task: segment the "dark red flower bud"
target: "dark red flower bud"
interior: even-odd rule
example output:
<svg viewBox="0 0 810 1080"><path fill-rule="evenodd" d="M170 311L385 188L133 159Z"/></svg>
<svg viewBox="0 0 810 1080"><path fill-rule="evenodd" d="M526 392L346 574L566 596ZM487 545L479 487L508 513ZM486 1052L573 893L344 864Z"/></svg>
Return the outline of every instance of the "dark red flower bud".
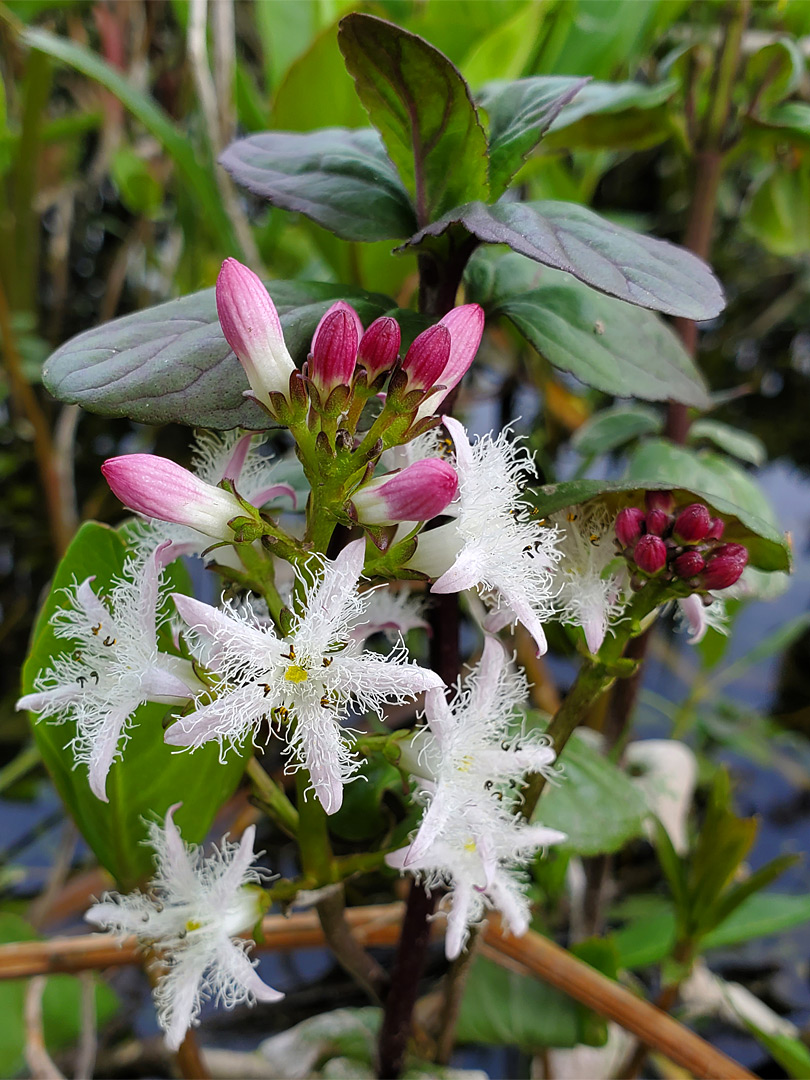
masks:
<svg viewBox="0 0 810 1080"><path fill-rule="evenodd" d="M748 561L748 550L741 544L727 544L720 548L708 561L701 578L702 585L706 589L718 590L728 588L739 580Z"/></svg>
<svg viewBox="0 0 810 1080"><path fill-rule="evenodd" d="M646 516L646 527L648 533L658 536L662 536L669 530L672 520L670 515L662 510L657 508L650 509Z"/></svg>
<svg viewBox="0 0 810 1080"><path fill-rule="evenodd" d="M711 519L710 526L705 538L707 540L720 540L724 534L725 525L721 518L716 517Z"/></svg>
<svg viewBox="0 0 810 1080"><path fill-rule="evenodd" d="M359 346L357 360L367 371L370 384L377 376L393 367L399 351L401 339L400 327L394 318L383 316L374 321L364 333Z"/></svg>
<svg viewBox="0 0 810 1080"><path fill-rule="evenodd" d="M616 536L623 547L629 547L640 537L644 524L644 513L639 507L628 507L621 510L617 516L615 523Z"/></svg>
<svg viewBox="0 0 810 1080"><path fill-rule="evenodd" d="M670 513L674 506L674 499L671 492L654 490L645 492L645 505L648 511L655 509Z"/></svg>
<svg viewBox="0 0 810 1080"><path fill-rule="evenodd" d="M357 315L346 303L338 302L326 314L316 329L312 344L312 351L308 366L308 373L314 384L322 394L326 395L338 385L348 385L354 372L358 346Z"/></svg>
<svg viewBox="0 0 810 1080"><path fill-rule="evenodd" d="M641 537L635 547L633 556L636 564L644 573L651 575L656 574L662 570L666 564L667 549L663 540L651 533Z"/></svg>
<svg viewBox="0 0 810 1080"><path fill-rule="evenodd" d="M693 503L684 508L678 515L675 522L674 533L677 538L687 543L696 543L706 538L711 526L711 517L705 504Z"/></svg>
<svg viewBox="0 0 810 1080"><path fill-rule="evenodd" d="M683 579L688 579L692 578L703 570L705 565L705 561L702 555L697 551L692 550L681 553L674 561L673 568L676 574Z"/></svg>
<svg viewBox="0 0 810 1080"><path fill-rule="evenodd" d="M430 389L437 382L449 359L451 347L451 336L446 326L438 323L425 331L414 340L403 361L402 368L408 378L407 390L420 389Z"/></svg>

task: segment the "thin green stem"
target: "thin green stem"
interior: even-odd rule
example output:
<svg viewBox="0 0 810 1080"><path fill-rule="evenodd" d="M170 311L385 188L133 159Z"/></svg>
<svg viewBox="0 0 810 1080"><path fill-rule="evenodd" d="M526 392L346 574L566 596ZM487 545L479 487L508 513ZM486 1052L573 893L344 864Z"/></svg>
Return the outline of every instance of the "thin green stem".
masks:
<svg viewBox="0 0 810 1080"><path fill-rule="evenodd" d="M298 799L298 817L299 821L298 838L303 874L321 885L326 885L334 881L333 870L333 859L327 826L327 815L320 802L311 791L307 794L307 790L310 786L310 773L305 769L300 769L296 774L296 784Z"/></svg>
<svg viewBox="0 0 810 1080"><path fill-rule="evenodd" d="M246 771L253 785L256 796L262 807L283 831L294 839L298 837L300 821L299 813L281 789L266 772L254 756L249 762Z"/></svg>

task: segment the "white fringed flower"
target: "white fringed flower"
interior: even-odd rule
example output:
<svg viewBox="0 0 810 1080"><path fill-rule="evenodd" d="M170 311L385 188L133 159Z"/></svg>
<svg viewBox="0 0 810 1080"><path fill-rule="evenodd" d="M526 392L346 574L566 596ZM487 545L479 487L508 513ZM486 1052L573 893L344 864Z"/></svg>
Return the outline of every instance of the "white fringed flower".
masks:
<svg viewBox="0 0 810 1080"><path fill-rule="evenodd" d="M342 787L357 769L357 762L345 740L341 723L353 702L359 711L378 710L385 703L401 703L443 683L436 674L407 661L401 645L385 657L363 650L355 632L368 610L371 596L356 591L364 560L365 541L349 543L334 561L325 561L321 582L307 585L303 615L296 620L289 637L279 638L273 628L256 620L248 607L219 610L184 596L174 596L178 611L191 630L191 647L220 681L216 690L198 698L196 709L179 719L166 733L167 743L195 748L210 740L218 740L223 751L255 735L264 720L288 738L289 770L305 767L310 773L312 787L328 814L338 810L342 802Z"/></svg>
<svg viewBox="0 0 810 1080"><path fill-rule="evenodd" d="M612 625L620 619L625 606L624 589L628 583L626 573L612 572L610 564L617 561L615 545L614 517L602 503L594 502L551 517L551 523L559 528L561 558L554 571L556 602L560 620L583 628L588 648L591 653L597 653ZM622 563L621 569L626 570L626 564Z"/></svg>
<svg viewBox="0 0 810 1080"><path fill-rule="evenodd" d="M369 590L367 605L361 617L362 621L352 630L352 635L362 643L375 633L382 633L392 644L396 644L402 636L415 629L429 629L429 624L424 617L424 605L420 598L414 595L404 588L379 587Z"/></svg>
<svg viewBox="0 0 810 1080"><path fill-rule="evenodd" d="M540 655L547 647L542 622L553 616L553 572L560 557L557 531L531 520L531 510L522 497L522 489L536 475L532 455L504 431L497 438L487 435L470 444L464 427L452 417L442 418L453 439L459 483L458 499L445 512L456 516L454 521L419 536L418 549L408 565L438 579L430 591L447 594L477 587L496 608L488 628L495 630L519 619L534 638Z"/></svg>
<svg viewBox="0 0 810 1080"><path fill-rule="evenodd" d="M120 934L134 934L142 944L157 949L168 970L160 976L155 991L158 1020L165 1033L168 1048L176 1052L189 1028L199 1023L201 1003L211 997L227 1009L242 1003L279 1001L285 995L266 985L254 970L255 963L246 954L251 942L237 937L255 926L264 911L259 872L253 867L255 826L248 826L238 844L225 841L206 858L198 847L185 845L172 818L180 802L167 810L164 828L150 823L150 840L156 855L156 875L150 883L151 895L138 892L127 895L107 894L85 914L86 921Z"/></svg>
<svg viewBox="0 0 810 1080"><path fill-rule="evenodd" d="M120 755L128 737L127 728L136 709L146 702L185 704L201 689L190 661L158 651L157 629L168 617L162 606L161 570L168 545L164 544L151 551L142 549L126 559L121 576L114 581L109 599L102 600L91 588L92 577L65 590L66 600L50 620L56 637L74 642L76 648L53 658L52 666L37 675L34 692L19 699L16 709L27 709L58 722L73 720L77 726L72 744L76 762L88 765L90 789L106 802L106 780L111 764Z"/></svg>
<svg viewBox="0 0 810 1080"><path fill-rule="evenodd" d="M678 629L688 633L688 644L697 645L704 637L709 627L723 634L728 634L728 617L723 599L706 595L712 602L705 605L703 596L694 592L689 597L677 599L676 620Z"/></svg>
<svg viewBox="0 0 810 1080"><path fill-rule="evenodd" d="M540 847L565 840L564 834L540 825L530 825L516 815L520 784L528 771L549 774L556 755L542 735L514 731L514 712L526 699L526 680L512 668L500 643L495 638L487 637L481 661L463 688L459 687L449 705L442 690L430 690L425 700L430 729L418 739L417 788L414 796L427 807L421 825L411 844L387 857L387 864L417 874L430 889L442 885L450 887L446 954L451 960L462 951L471 924L478 922L488 907L500 910L512 932L519 935L528 928L529 912L517 867Z"/></svg>

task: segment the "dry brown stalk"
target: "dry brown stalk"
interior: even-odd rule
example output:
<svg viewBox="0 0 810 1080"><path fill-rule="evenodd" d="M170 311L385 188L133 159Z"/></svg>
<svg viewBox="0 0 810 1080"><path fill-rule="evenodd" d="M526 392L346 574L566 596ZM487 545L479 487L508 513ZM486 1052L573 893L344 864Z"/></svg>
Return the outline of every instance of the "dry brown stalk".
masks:
<svg viewBox="0 0 810 1080"><path fill-rule="evenodd" d="M753 1080L752 1074L667 1014L589 966L553 942L531 931L518 939L507 933L496 918L491 918L483 934L485 954L508 967L539 978L561 990L603 1016L614 1021L677 1064L684 1066L695 1076L717 1080ZM0 946L0 979L119 966L139 962L142 957L134 939L95 934L37 942L26 942ZM324 934L316 912L310 911L284 916L267 916L262 925L264 941L258 948L278 950L324 945ZM345 917L359 941L368 946L394 945L398 939L404 907L403 903L346 908ZM435 933L440 933L440 924L433 923Z"/></svg>

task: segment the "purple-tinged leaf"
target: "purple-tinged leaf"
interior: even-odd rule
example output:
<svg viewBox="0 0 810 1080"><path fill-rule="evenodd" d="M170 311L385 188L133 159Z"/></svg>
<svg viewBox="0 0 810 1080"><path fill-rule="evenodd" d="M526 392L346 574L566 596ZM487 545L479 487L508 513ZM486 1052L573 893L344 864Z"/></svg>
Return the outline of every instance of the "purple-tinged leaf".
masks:
<svg viewBox="0 0 810 1080"><path fill-rule="evenodd" d="M478 103L489 115L489 177L491 198L496 199L505 191L510 181L531 151L535 148L561 111L580 91L587 83L589 79L561 76L551 76L488 82L476 96Z"/></svg>
<svg viewBox="0 0 810 1080"><path fill-rule="evenodd" d="M571 274L591 286L632 304L699 321L715 317L726 304L721 287L708 266L691 252L665 241L646 236L612 223L580 205L555 201L519 203L501 202L491 206L476 201L456 208L415 235L403 247L429 245L448 230L460 226L483 243L504 244L535 261Z"/></svg>
<svg viewBox="0 0 810 1080"><path fill-rule="evenodd" d="M346 65L356 84L358 95L383 139L388 152L414 202L418 224L423 226L459 203L488 196L486 138L464 78L446 57L422 38L384 20L354 12L340 21L339 43Z"/></svg>
<svg viewBox="0 0 810 1080"><path fill-rule="evenodd" d="M371 129L328 128L307 133L265 132L236 141L220 156L220 162L238 184L280 208L305 215L343 239L366 242L407 237L417 228L413 207L377 132Z"/></svg>
<svg viewBox="0 0 810 1080"><path fill-rule="evenodd" d="M85 332L65 343L49 358L43 370L43 383L56 398L107 416L125 416L140 422L157 424L173 422L218 429L240 426L259 430L274 426L262 408L242 395L249 387L242 367L223 336L217 316L213 287L124 317ZM395 306L389 297L337 285L310 282L272 281L267 285L279 312L288 348L299 362L305 358L313 333L321 317L336 299L350 301L366 325Z"/></svg>

